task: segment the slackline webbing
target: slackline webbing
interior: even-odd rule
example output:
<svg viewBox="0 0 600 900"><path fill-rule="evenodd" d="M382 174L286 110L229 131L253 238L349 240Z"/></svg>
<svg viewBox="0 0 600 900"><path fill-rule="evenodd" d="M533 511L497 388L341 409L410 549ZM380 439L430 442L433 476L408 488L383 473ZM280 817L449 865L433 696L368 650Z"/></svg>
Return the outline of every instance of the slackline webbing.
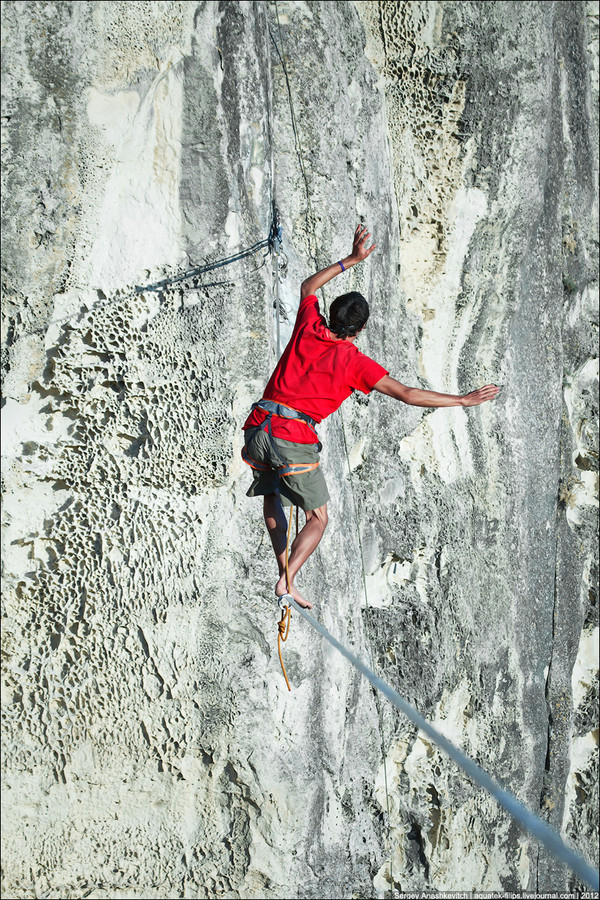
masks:
<svg viewBox="0 0 600 900"><path fill-rule="evenodd" d="M420 713L399 694L380 678L355 655L342 644L321 624L291 598L294 607L314 629L351 662L354 667L369 680L374 687L378 690L415 725L426 734L449 756L459 765L471 779L484 789L533 837L538 841L557 859L566 865L595 891L599 890L599 872L574 851L570 849L555 830L527 808L509 792L501 787L476 763L468 757L424 718Z"/></svg>

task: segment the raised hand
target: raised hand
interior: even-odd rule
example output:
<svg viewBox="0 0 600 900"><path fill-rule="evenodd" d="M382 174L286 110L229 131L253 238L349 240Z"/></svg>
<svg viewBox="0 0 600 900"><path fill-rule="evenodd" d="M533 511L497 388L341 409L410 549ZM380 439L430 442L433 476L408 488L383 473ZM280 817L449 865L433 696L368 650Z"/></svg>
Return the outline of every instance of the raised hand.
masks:
<svg viewBox="0 0 600 900"><path fill-rule="evenodd" d="M306 279L301 285L301 299L315 293L317 289L321 288L333 278L339 275L347 269L366 259L375 248L375 244L367 248L366 243L370 235L364 225L358 225L354 236L352 253L347 257L323 269Z"/></svg>
<svg viewBox="0 0 600 900"><path fill-rule="evenodd" d="M491 384L462 396L462 406L475 406L496 398L500 391L498 386Z"/></svg>
<svg viewBox="0 0 600 900"><path fill-rule="evenodd" d="M366 246L366 242L370 235L367 231L366 226L359 224L356 229L353 242L353 247L351 257L355 262L360 262L367 258L374 249L377 245L373 244L368 248Z"/></svg>

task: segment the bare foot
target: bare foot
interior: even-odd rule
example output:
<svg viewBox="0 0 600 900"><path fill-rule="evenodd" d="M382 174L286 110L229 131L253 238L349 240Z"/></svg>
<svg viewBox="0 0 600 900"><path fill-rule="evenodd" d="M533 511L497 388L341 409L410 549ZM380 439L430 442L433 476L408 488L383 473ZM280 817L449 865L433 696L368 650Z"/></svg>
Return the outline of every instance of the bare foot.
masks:
<svg viewBox="0 0 600 900"><path fill-rule="evenodd" d="M302 607L308 609L312 609L313 605L302 596L296 587L292 584L289 592L297 603ZM288 593L285 572L275 586L275 593L277 597L281 596L286 593Z"/></svg>

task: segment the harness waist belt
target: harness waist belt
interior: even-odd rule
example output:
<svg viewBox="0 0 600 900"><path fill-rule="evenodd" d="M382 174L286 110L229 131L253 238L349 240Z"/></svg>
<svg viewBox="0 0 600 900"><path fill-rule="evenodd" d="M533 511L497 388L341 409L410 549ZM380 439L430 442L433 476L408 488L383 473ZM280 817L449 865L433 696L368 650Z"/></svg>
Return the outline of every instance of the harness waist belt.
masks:
<svg viewBox="0 0 600 900"><path fill-rule="evenodd" d="M316 429L317 425L316 421L306 414L278 402L263 398L251 406L252 410L257 409L261 409L268 413L291 419L301 419L314 429Z"/></svg>

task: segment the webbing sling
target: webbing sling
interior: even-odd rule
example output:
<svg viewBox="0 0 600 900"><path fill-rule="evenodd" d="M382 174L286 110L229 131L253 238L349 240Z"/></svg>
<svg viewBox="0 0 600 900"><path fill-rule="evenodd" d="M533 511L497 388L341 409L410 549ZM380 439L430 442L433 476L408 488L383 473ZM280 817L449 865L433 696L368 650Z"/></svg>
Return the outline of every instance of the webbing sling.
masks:
<svg viewBox="0 0 600 900"><path fill-rule="evenodd" d="M280 454L273 440L271 416L275 415L290 419L300 419L316 430L316 421L306 414L280 403L263 398L252 406L250 410L260 409L268 413L266 417L259 427L267 432L274 455L280 460L281 466L275 467L261 463L251 457L243 446L241 453L243 460L254 469L260 471L275 471L279 477L302 474L314 470L319 466L319 462L291 464L287 463Z"/></svg>

